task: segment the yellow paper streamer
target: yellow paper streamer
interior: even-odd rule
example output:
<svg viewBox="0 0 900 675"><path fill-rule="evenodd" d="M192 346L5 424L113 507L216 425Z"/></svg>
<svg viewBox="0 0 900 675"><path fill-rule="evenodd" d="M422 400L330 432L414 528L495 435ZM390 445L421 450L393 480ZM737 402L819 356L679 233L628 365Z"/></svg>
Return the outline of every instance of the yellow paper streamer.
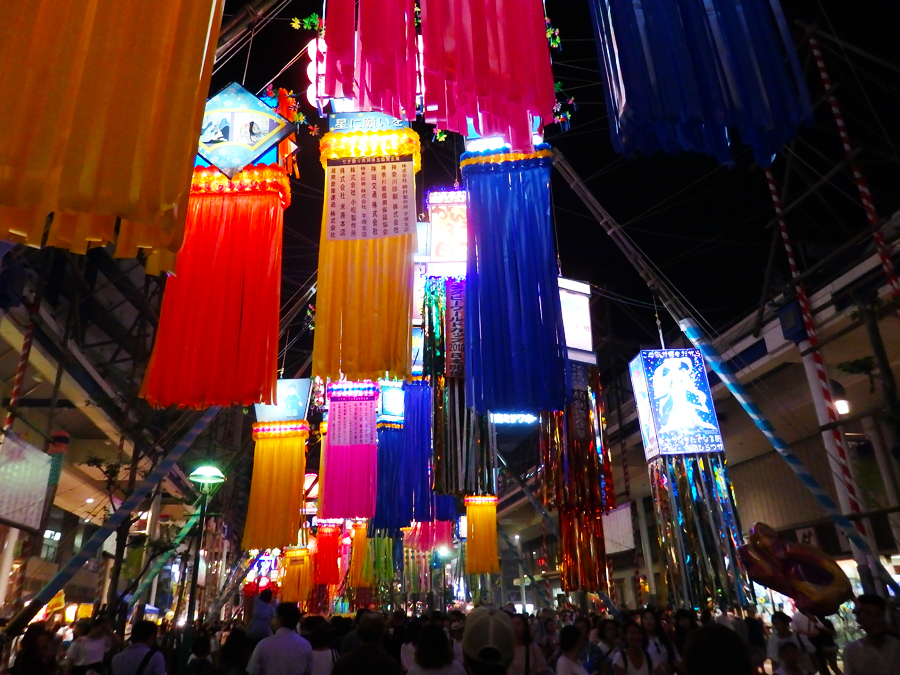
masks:
<svg viewBox="0 0 900 675"><path fill-rule="evenodd" d="M371 586L373 573L372 568L372 562L368 557L367 523L354 523L351 554L350 586L354 588L367 588Z"/></svg>
<svg viewBox="0 0 900 675"><path fill-rule="evenodd" d="M48 213L55 213L45 243L80 253L115 240L115 220L120 216L127 250L116 255L134 255L138 246L153 252L176 252L180 247L197 139L208 89L224 0L173 0L163 3L86 0L79 2L36 0L26 3L0 2L0 175L0 237L38 247L43 244ZM167 266L174 257L161 255L150 266Z"/></svg>
<svg viewBox="0 0 900 675"><path fill-rule="evenodd" d="M308 436L308 425L292 423L290 429L279 436L271 431L272 423L254 423L254 437L256 441L250 496L242 546L245 550L274 548L296 544L300 525L300 511L303 505L306 440Z"/></svg>
<svg viewBox="0 0 900 675"><path fill-rule="evenodd" d="M497 496L467 496L465 500L467 519L466 563L466 574L500 573L497 543Z"/></svg>
<svg viewBox="0 0 900 675"><path fill-rule="evenodd" d="M314 558L308 549L290 549L285 552L285 573L282 583L280 600L286 602L295 602L302 603L307 602L314 583Z"/></svg>

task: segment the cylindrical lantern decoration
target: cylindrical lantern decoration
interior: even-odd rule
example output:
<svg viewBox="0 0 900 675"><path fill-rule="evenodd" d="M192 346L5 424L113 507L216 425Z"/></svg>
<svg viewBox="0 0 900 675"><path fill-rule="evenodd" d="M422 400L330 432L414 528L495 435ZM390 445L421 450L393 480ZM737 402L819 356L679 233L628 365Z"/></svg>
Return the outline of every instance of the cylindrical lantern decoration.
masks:
<svg viewBox="0 0 900 675"><path fill-rule="evenodd" d="M342 526L334 524L319 524L318 529L316 547L316 558L315 581L317 585L336 585L340 583L339 565L340 561L340 550L342 534Z"/></svg>
<svg viewBox="0 0 900 675"><path fill-rule="evenodd" d="M649 471L662 555L670 596L676 606L707 607L710 602L730 606L746 606L753 603L753 592L738 549L743 539L733 492L725 464L724 449L701 353L695 349L642 350L629 365Z"/></svg>
<svg viewBox="0 0 900 675"><path fill-rule="evenodd" d="M253 424L253 437L256 442L250 495L242 546L245 550L275 548L296 544L300 527L303 501L306 448L306 441L309 435L309 427L306 421L288 421L284 422L262 422Z"/></svg>
<svg viewBox="0 0 900 675"><path fill-rule="evenodd" d="M540 442L542 458L544 503L549 508L559 510L562 587L567 591L608 592L607 567L603 534L602 515L615 505L612 489L604 490L607 475L598 446L599 424L589 381L598 381L597 367L574 362L570 363L573 386L572 403L562 412L541 412Z"/></svg>
<svg viewBox="0 0 900 675"><path fill-rule="evenodd" d="M466 574L499 573L499 558L497 544L497 506L498 500L497 496L484 495L465 497L467 519Z"/></svg>
<svg viewBox="0 0 900 675"><path fill-rule="evenodd" d="M349 585L354 588L366 588L372 585L372 562L369 558L368 551L367 526L365 522L354 523L351 553L351 561Z"/></svg>
<svg viewBox="0 0 900 675"><path fill-rule="evenodd" d="M322 378L359 380L386 377L406 378L411 373L411 328L416 228L415 172L419 170L421 161L418 135L409 128L376 132L327 133L320 143L321 157L326 173L326 196L319 252L316 328L313 356L313 374Z"/></svg>
<svg viewBox="0 0 900 675"><path fill-rule="evenodd" d="M377 433L376 428L378 387L373 383L339 382L328 386L329 408L328 432L323 443L320 472L319 519L340 518L372 518L375 513L377 482Z"/></svg>
<svg viewBox="0 0 900 675"><path fill-rule="evenodd" d="M156 407L178 406L191 408L272 403L275 397L279 327L283 210L290 202L290 187L282 167L260 165L245 169L230 180L213 167L194 169L183 246L177 260L177 275L168 279L154 348L141 389L141 396Z"/></svg>
<svg viewBox="0 0 900 675"><path fill-rule="evenodd" d="M566 378L567 353L565 344L550 205L550 171L553 158L548 146L542 145L532 154L463 154L461 164L468 194L468 252L465 311L466 357L465 368L467 405L479 411L536 412L563 409L570 396Z"/></svg>

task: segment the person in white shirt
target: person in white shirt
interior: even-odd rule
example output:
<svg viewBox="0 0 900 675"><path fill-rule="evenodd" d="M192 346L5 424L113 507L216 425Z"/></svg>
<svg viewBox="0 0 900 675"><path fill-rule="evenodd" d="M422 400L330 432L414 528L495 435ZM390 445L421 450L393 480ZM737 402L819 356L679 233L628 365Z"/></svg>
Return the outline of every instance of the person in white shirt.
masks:
<svg viewBox="0 0 900 675"><path fill-rule="evenodd" d="M277 605L272 624L275 634L260 641L253 652L247 667L247 672L251 675L305 675L310 669L312 648L309 642L295 631L300 618L299 609L295 603L283 602Z"/></svg>
<svg viewBox="0 0 900 675"><path fill-rule="evenodd" d="M114 638L107 621L101 618L94 621L87 632L75 640L66 652L66 658L65 675L81 675L93 669L99 673L105 670L104 661L106 652L111 649Z"/></svg>
<svg viewBox="0 0 900 675"><path fill-rule="evenodd" d="M135 623L132 629L130 644L127 648L113 658L111 664L111 675L136 675L140 671L142 675L166 675L166 665L163 653L156 648L156 643L158 628L156 624L148 620L142 620Z"/></svg>
<svg viewBox="0 0 900 675"><path fill-rule="evenodd" d="M466 670L462 663L454 659L450 643L440 622L424 625L416 642L415 661L408 670L407 675L466 675Z"/></svg>
<svg viewBox="0 0 900 675"><path fill-rule="evenodd" d="M814 671L809 671L801 667L802 653L800 648L797 643L786 639L779 644L778 653L778 657L779 667L775 669L773 675L814 675Z"/></svg>
<svg viewBox="0 0 900 675"><path fill-rule="evenodd" d="M646 608L641 614L641 624L647 633L647 642L646 649L650 657L653 671L668 675L680 668L681 659L676 649L662 628L659 614L651 608Z"/></svg>
<svg viewBox="0 0 900 675"><path fill-rule="evenodd" d="M464 629L464 623L461 621L455 621L451 623L450 630L450 634L452 645L452 649L455 660L463 664L464 660L462 646L462 640Z"/></svg>
<svg viewBox="0 0 900 675"><path fill-rule="evenodd" d="M863 594L856 598L855 612L859 626L865 631L866 636L847 644L843 653L844 675L900 675L900 641L886 633L887 622L885 617L886 605L884 599L874 594Z"/></svg>
<svg viewBox="0 0 900 675"><path fill-rule="evenodd" d="M779 659L778 654L781 643L785 641L790 641L796 643L801 653L801 667L806 671L814 671L814 667L803 643L800 639L791 629L791 618L783 612L777 611L772 614L772 630L767 647L767 657L771 660L773 672L779 665Z"/></svg>
<svg viewBox="0 0 900 675"><path fill-rule="evenodd" d="M586 636L583 636L581 631L578 627L571 625L565 625L560 632L560 654L556 664L556 675L588 675L587 671L580 662L578 658L579 653L587 641Z"/></svg>
<svg viewBox="0 0 900 675"><path fill-rule="evenodd" d="M654 671L651 658L647 651L648 638L644 627L634 622L629 622L624 629L624 649L616 654L613 660L613 672L617 675L656 675L656 671Z"/></svg>

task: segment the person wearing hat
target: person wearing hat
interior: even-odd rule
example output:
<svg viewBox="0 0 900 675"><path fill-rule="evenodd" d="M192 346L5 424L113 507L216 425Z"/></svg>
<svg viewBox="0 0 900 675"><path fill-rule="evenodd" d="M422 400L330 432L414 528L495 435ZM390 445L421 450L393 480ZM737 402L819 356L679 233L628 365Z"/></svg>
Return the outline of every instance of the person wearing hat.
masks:
<svg viewBox="0 0 900 675"><path fill-rule="evenodd" d="M450 635L452 643L452 648L454 660L464 663L464 660L462 646L462 641L464 629L464 622L460 620L454 620L450 626Z"/></svg>
<svg viewBox="0 0 900 675"><path fill-rule="evenodd" d="M513 624L508 614L501 610L479 607L468 615L463 633L462 646L464 664L469 675L505 675L513 659L515 640Z"/></svg>
<svg viewBox="0 0 900 675"><path fill-rule="evenodd" d="M369 612L359 617L358 630L359 646L350 653L343 656L335 662L331 675L401 675L401 669L399 663L384 652L380 645L385 629L385 622L381 615L373 612Z"/></svg>

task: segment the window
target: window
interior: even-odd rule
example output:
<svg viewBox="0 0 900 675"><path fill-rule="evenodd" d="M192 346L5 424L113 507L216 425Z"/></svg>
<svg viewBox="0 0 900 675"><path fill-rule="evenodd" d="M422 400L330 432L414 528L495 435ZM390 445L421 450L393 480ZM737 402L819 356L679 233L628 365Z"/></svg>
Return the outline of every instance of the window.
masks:
<svg viewBox="0 0 900 675"><path fill-rule="evenodd" d="M61 532L47 529L44 533L43 543L40 557L45 560L50 561L54 561L56 557L58 549L58 544L61 538Z"/></svg>

